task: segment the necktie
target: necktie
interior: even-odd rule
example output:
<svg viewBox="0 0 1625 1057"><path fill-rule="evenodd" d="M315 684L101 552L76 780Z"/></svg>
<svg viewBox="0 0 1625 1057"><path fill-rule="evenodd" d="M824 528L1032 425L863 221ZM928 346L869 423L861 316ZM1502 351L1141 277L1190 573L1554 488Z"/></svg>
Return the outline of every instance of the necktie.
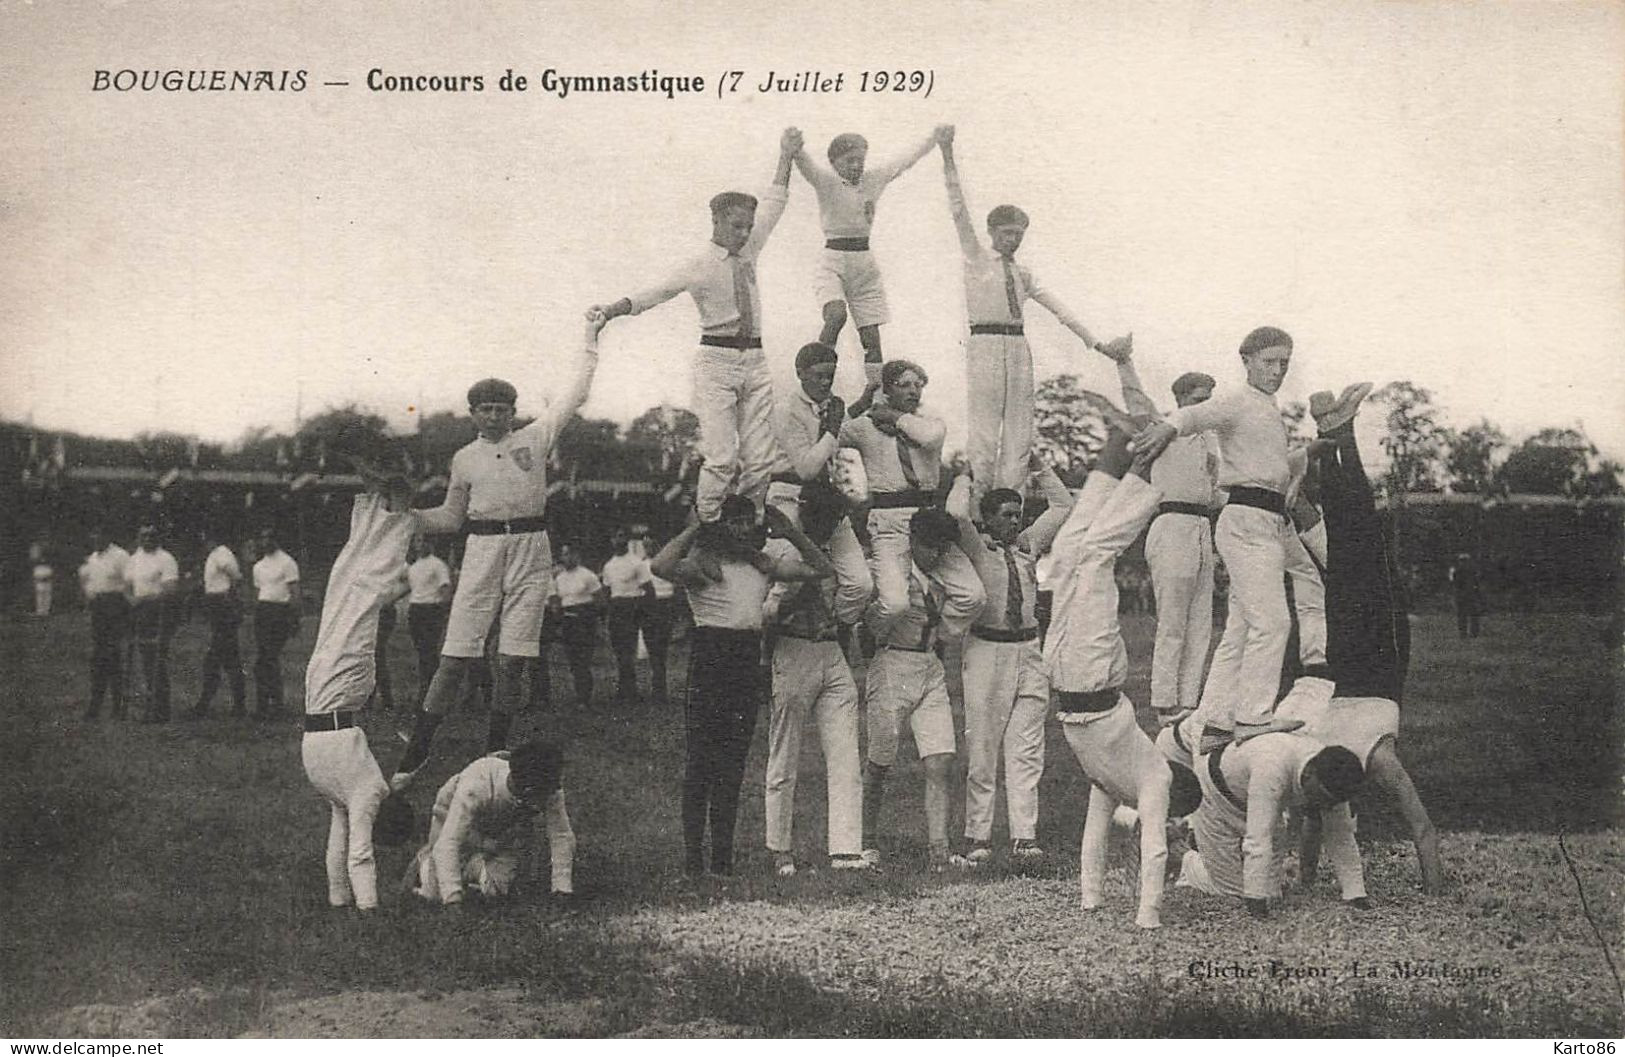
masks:
<svg viewBox="0 0 1625 1057"><path fill-rule="evenodd" d="M1012 261L1009 257L1001 257L1003 267L1008 307L1013 321L1018 322L1022 321L1021 298Z"/></svg>
<svg viewBox="0 0 1625 1057"><path fill-rule="evenodd" d="M754 283L753 269L750 263L735 253L729 253L729 259L733 270L735 303L739 313L738 337L748 339L755 336L755 327L752 292Z"/></svg>
<svg viewBox="0 0 1625 1057"><path fill-rule="evenodd" d="M1013 629L1019 629L1023 623L1023 592L1014 547L1011 543L1003 546L1007 573L1006 625Z"/></svg>
<svg viewBox="0 0 1625 1057"><path fill-rule="evenodd" d="M923 626L919 646L923 649L930 648L932 635L941 618L940 609L933 595L928 581L922 581L917 575L915 579L915 586L921 591L923 604L926 611L927 618Z"/></svg>
<svg viewBox="0 0 1625 1057"><path fill-rule="evenodd" d="M905 439L899 434L895 439L901 471L910 488L914 490L921 490L921 484L918 476L912 465L909 446Z"/></svg>

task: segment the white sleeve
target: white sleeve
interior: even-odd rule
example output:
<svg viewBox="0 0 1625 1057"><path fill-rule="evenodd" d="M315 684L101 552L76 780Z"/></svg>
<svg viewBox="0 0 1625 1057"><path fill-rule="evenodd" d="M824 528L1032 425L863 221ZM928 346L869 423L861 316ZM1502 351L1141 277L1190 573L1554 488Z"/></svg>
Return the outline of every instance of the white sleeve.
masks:
<svg viewBox="0 0 1625 1057"><path fill-rule="evenodd" d="M564 790L560 789L553 794L547 805L545 815L551 864L551 888L554 893L573 893L573 862L576 842L567 812Z"/></svg>
<svg viewBox="0 0 1625 1057"><path fill-rule="evenodd" d="M433 867L438 883L442 902L449 904L461 902L463 897L462 852L471 831L478 798L470 783L460 782L452 790L444 821L431 851Z"/></svg>

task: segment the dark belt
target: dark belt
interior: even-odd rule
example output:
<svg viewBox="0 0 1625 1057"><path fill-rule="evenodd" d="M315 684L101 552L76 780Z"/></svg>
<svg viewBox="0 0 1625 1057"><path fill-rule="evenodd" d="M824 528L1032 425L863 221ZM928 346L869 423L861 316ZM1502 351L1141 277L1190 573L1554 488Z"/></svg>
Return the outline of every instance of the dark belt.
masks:
<svg viewBox="0 0 1625 1057"><path fill-rule="evenodd" d="M532 516L503 520L478 519L465 522L465 530L472 535L497 535L527 533L546 530L546 522L544 516Z"/></svg>
<svg viewBox="0 0 1625 1057"><path fill-rule="evenodd" d="M799 486L805 483L796 473L788 471L774 472L769 479L771 483L795 485Z"/></svg>
<svg viewBox="0 0 1625 1057"><path fill-rule="evenodd" d="M887 643L880 646L881 649L905 652L918 653L930 653L934 652L934 645L907 645Z"/></svg>
<svg viewBox="0 0 1625 1057"><path fill-rule="evenodd" d="M697 625L692 628L691 635L698 640L710 640L718 642L736 641L743 642L750 640L760 641L762 633L759 629L737 628L729 628L717 626Z"/></svg>
<svg viewBox="0 0 1625 1057"><path fill-rule="evenodd" d="M829 238L824 245L826 249L851 252L869 251L869 241L867 237Z"/></svg>
<svg viewBox="0 0 1625 1057"><path fill-rule="evenodd" d="M1176 723L1172 726L1171 733L1171 737L1175 744L1180 750L1188 755L1194 756L1195 755L1180 732L1180 727L1181 723Z"/></svg>
<svg viewBox="0 0 1625 1057"><path fill-rule="evenodd" d="M699 342L703 346L729 348L745 350L762 348L762 342L760 337L756 337L717 335L702 335Z"/></svg>
<svg viewBox="0 0 1625 1057"><path fill-rule="evenodd" d="M1036 640L1039 636L1039 630L1037 626L1021 628L998 628L974 626L969 630L972 636L989 642L1006 643L1016 643Z"/></svg>
<svg viewBox="0 0 1625 1057"><path fill-rule="evenodd" d="M1237 810L1245 812L1247 808L1231 791L1222 774L1221 760L1224 750L1229 747L1228 743L1208 755L1208 766L1210 777L1215 787Z"/></svg>
<svg viewBox="0 0 1625 1057"><path fill-rule="evenodd" d="M1183 514L1201 517L1205 519L1211 517L1212 512L1209 507L1199 503L1176 502L1171 501L1160 503L1155 517L1169 514Z"/></svg>
<svg viewBox="0 0 1625 1057"><path fill-rule="evenodd" d="M1285 497L1280 493L1267 489L1248 486L1235 486L1230 489L1227 505L1242 505L1264 510L1282 517L1285 513Z"/></svg>
<svg viewBox="0 0 1625 1057"><path fill-rule="evenodd" d="M973 335L987 335L1024 336L1024 328L1022 324L1003 324L985 323L983 324L972 324L969 331Z"/></svg>
<svg viewBox="0 0 1625 1057"><path fill-rule="evenodd" d="M808 635L796 630L784 627L776 627L772 629L779 638L788 638L817 643L839 643L838 637L832 634L819 636Z"/></svg>
<svg viewBox="0 0 1625 1057"><path fill-rule="evenodd" d="M336 731L351 728L356 725L358 713L352 710L312 714L308 713L303 716L304 732L309 733Z"/></svg>
<svg viewBox="0 0 1625 1057"><path fill-rule="evenodd" d="M918 489L901 491L874 493L871 498L871 509L892 509L934 506L934 494Z"/></svg>
<svg viewBox="0 0 1625 1057"><path fill-rule="evenodd" d="M1085 692L1058 691L1057 713L1097 713L1109 711L1117 705L1120 695L1120 687L1111 687L1101 690Z"/></svg>

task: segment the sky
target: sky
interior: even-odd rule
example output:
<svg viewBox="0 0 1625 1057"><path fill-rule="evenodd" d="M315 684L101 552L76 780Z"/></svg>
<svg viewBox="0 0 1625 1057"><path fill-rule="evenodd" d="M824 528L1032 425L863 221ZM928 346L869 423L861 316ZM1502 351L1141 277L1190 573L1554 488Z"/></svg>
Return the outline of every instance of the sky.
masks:
<svg viewBox="0 0 1625 1057"><path fill-rule="evenodd" d="M1489 418L1518 437L1545 426L1580 426L1610 455L1625 457L1625 6L1581 3L851 3L835 0L787 11L733 4L543 4L155 3L7 4L0 11L0 373L0 417L110 437L164 428L228 442L255 425L291 430L297 416L356 401L408 432L418 411L461 410L471 381L500 374L519 386L521 414L560 384L586 308L647 286L709 239L708 198L719 190L766 188L784 126L800 127L815 157L837 132L862 131L879 159L949 122L973 215L1012 201L1033 217L1021 258L1101 336L1133 331L1140 371L1155 392L1191 368L1240 385L1239 340L1260 323L1286 328L1298 346L1282 400L1357 381L1407 379L1431 390L1453 425ZM962 271L935 153L897 180L881 199L872 239L893 307L884 347L929 369L927 397L962 444L965 396ZM583 413L627 421L656 403L686 404L697 314L682 298L606 330L597 384ZM793 384L792 354L819 329L813 280L822 242L811 188L793 176L788 211L760 259L764 339L779 383ZM299 93L92 92L96 69L306 69L311 86ZM706 78L704 95L554 97L538 86L546 68L572 74L660 73ZM1116 393L1112 367L1036 308L1028 328L1039 378L1070 370L1091 387ZM391 74L483 75L483 93L389 93L366 88L372 68ZM768 71L845 72L843 93L759 94ZM857 93L862 70L930 70L931 95ZM848 330L837 391L861 387L860 353ZM531 78L524 94L496 90L505 68ZM743 70L738 93L717 96L726 70Z"/></svg>

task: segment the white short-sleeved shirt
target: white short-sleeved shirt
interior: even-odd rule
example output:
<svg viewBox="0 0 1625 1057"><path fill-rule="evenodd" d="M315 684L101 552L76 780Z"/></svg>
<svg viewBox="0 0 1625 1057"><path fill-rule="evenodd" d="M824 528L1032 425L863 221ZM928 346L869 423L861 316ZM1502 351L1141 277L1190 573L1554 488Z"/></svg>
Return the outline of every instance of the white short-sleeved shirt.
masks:
<svg viewBox="0 0 1625 1057"><path fill-rule="evenodd" d="M203 569L203 587L206 594L213 595L223 595L230 591L233 586L243 579L240 565L233 551L227 546L222 544L214 548L206 558Z"/></svg>
<svg viewBox="0 0 1625 1057"><path fill-rule="evenodd" d="M125 565L125 580L129 586L131 597L137 600L160 597L164 591L164 585L179 583L179 571L177 562L167 550L160 547L150 552L140 549L130 556Z"/></svg>
<svg viewBox="0 0 1625 1057"><path fill-rule="evenodd" d="M410 604L442 604L450 600L452 583L449 567L436 555L431 554L419 558L407 567L407 576L410 588L409 597Z"/></svg>
<svg viewBox="0 0 1625 1057"><path fill-rule="evenodd" d="M286 552L280 550L259 559L253 567L252 573L258 602L287 603L292 601L291 587L299 581L299 571L297 563Z"/></svg>
<svg viewBox="0 0 1625 1057"><path fill-rule="evenodd" d="M611 598L634 598L644 596L643 586L651 582L648 561L629 553L610 557L604 566L602 574L603 583L608 586Z"/></svg>
<svg viewBox="0 0 1625 1057"><path fill-rule="evenodd" d="M578 565L574 570L560 566L554 569L554 589L565 608L575 606L589 604L595 601L602 585L598 576L585 566Z"/></svg>
<svg viewBox="0 0 1625 1057"><path fill-rule="evenodd" d="M88 555L79 570L82 589L87 597L110 593L124 593L126 587L125 570L129 557L129 553L116 544L109 544L105 549Z"/></svg>
<svg viewBox="0 0 1625 1057"><path fill-rule="evenodd" d="M763 625L763 605L772 581L770 576L748 562L724 559L719 563L723 578L722 582L688 586L688 598L696 626L744 630L760 630ZM795 557L770 557L773 569L777 570L795 562Z"/></svg>
<svg viewBox="0 0 1625 1057"><path fill-rule="evenodd" d="M450 489L466 488L468 495L467 518L477 520L504 520L542 515L545 510L547 491L546 461L556 435L558 423L553 415L545 412L530 424L512 431L495 442L479 437L455 453L451 467Z"/></svg>

